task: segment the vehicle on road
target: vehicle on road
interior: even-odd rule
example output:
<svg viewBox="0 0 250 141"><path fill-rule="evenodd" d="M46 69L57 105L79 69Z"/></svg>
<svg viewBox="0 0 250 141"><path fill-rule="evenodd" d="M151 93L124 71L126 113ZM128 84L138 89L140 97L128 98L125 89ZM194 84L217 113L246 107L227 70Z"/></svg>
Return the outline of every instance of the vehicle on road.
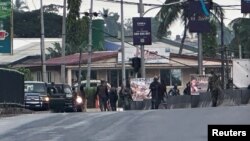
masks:
<svg viewBox="0 0 250 141"><path fill-rule="evenodd" d="M71 88L68 84L48 84L48 90L50 101L49 100L49 105L50 109L54 112L65 112L69 111L76 112L82 112L84 108L83 101L82 97L73 92Z"/></svg>
<svg viewBox="0 0 250 141"><path fill-rule="evenodd" d="M47 92L47 87L45 82L37 81L25 81L24 85L24 93L25 91L24 100L25 108L32 109L40 109L47 110L48 108L49 98Z"/></svg>

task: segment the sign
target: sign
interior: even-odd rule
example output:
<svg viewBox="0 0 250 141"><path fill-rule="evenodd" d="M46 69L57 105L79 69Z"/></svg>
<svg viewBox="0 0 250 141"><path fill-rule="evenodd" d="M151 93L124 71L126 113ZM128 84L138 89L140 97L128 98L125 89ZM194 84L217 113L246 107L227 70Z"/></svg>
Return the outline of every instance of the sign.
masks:
<svg viewBox="0 0 250 141"><path fill-rule="evenodd" d="M153 78L133 78L130 80L130 84L132 91L132 97L133 101L143 101L145 99L149 99L152 98L148 96L148 95L150 91L149 87L152 82L153 82Z"/></svg>
<svg viewBox="0 0 250 141"><path fill-rule="evenodd" d="M208 17L204 15L195 14L194 16L193 14L193 16L189 18L189 24L188 22L189 30L190 32L205 33L206 33L210 32L210 28L209 17Z"/></svg>
<svg viewBox="0 0 250 141"><path fill-rule="evenodd" d="M10 27L11 13L11 0L1 0L0 3L0 53L11 53L11 34L10 36L11 31Z"/></svg>
<svg viewBox="0 0 250 141"><path fill-rule="evenodd" d="M188 14L189 18L191 15L192 17L194 13L201 15L209 16L209 12L210 14L209 10L211 9L212 5L212 1L210 0L189 0L188 8L187 12L188 10Z"/></svg>
<svg viewBox="0 0 250 141"><path fill-rule="evenodd" d="M159 63L160 64L164 64L169 63L170 52L169 48L161 48L145 47L144 57L145 59L145 63L150 63L155 64ZM129 63L132 58L137 57L141 57L141 55L140 50L137 51L135 47L131 48L125 48L125 62L128 63ZM118 54L118 63L122 63L122 54L120 51ZM166 58L164 58L160 56L164 56Z"/></svg>
<svg viewBox="0 0 250 141"><path fill-rule="evenodd" d="M211 7L211 1L209 0L189 0L188 8L188 12L189 24L188 22L189 30L190 32L205 33L210 32L209 13L210 13L209 10Z"/></svg>
<svg viewBox="0 0 250 141"><path fill-rule="evenodd" d="M208 84L208 80L209 76L207 75L202 75L192 74L190 75L191 77L190 85L191 89L191 95L199 95L201 93L207 92Z"/></svg>
<svg viewBox="0 0 250 141"><path fill-rule="evenodd" d="M250 0L241 0L241 13L250 13Z"/></svg>
<svg viewBox="0 0 250 141"><path fill-rule="evenodd" d="M152 44L151 29L151 18L137 17L133 17L133 45L150 45Z"/></svg>

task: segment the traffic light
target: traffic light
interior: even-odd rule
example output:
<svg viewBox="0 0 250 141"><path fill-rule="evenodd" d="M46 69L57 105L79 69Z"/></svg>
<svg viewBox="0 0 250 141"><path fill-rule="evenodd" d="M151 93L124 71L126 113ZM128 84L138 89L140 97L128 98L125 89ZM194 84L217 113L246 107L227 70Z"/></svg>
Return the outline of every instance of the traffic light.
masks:
<svg viewBox="0 0 250 141"><path fill-rule="evenodd" d="M141 66L141 58L137 57L133 57L135 58L132 58L132 67L133 67L135 72L137 73L139 70Z"/></svg>

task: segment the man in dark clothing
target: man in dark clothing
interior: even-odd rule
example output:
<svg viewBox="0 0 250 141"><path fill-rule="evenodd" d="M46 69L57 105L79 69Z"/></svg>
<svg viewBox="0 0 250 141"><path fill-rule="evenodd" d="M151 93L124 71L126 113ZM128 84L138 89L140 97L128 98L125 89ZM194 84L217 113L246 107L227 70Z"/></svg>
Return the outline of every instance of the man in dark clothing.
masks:
<svg viewBox="0 0 250 141"><path fill-rule="evenodd" d="M130 83L128 82L126 82L126 86L122 86L120 91L119 93L120 99L121 97L122 105L124 110L130 110L131 108L131 101L133 100L132 97L132 91L130 85Z"/></svg>
<svg viewBox="0 0 250 141"><path fill-rule="evenodd" d="M158 82L158 77L154 77L154 81L151 83L149 89L150 87L150 92L152 96L151 103L151 109L158 109L160 103L163 98L164 97L160 95L162 95L161 91L162 93L162 88L160 82Z"/></svg>
<svg viewBox="0 0 250 141"><path fill-rule="evenodd" d="M109 94L109 97L111 109L112 111L116 111L116 103L118 99L118 97L117 92L115 87L111 87Z"/></svg>
<svg viewBox="0 0 250 141"><path fill-rule="evenodd" d="M212 103L212 107L216 107L217 105L217 101L218 97L221 87L220 79L219 76L218 76L212 71L211 70L211 75L213 76L209 77L208 83L208 87L207 91L210 91L211 93Z"/></svg>
<svg viewBox="0 0 250 141"><path fill-rule="evenodd" d="M191 95L191 85L189 81L186 85L186 87L183 92L184 95Z"/></svg>
<svg viewBox="0 0 250 141"><path fill-rule="evenodd" d="M96 96L100 97L99 98L99 102L101 112L102 111L106 111L107 109L108 92L108 88L105 81L102 80L101 83L102 84L97 87Z"/></svg>
<svg viewBox="0 0 250 141"><path fill-rule="evenodd" d="M173 88L172 87L168 93L170 96L176 96L180 95L179 89L177 88L177 84L175 84Z"/></svg>

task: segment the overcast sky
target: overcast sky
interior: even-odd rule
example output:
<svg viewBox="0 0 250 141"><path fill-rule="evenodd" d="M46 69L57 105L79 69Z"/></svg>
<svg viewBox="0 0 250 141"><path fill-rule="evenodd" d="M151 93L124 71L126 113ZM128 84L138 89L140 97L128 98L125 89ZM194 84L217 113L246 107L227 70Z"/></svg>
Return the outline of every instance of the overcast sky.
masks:
<svg viewBox="0 0 250 141"><path fill-rule="evenodd" d="M108 9L112 12L116 12L120 14L120 4L118 3L103 2L102 0L93 0L94 4L93 11L96 12L102 11L103 8ZM133 5L126 5L125 3L124 8L124 19L126 19L134 17L139 16L137 8L137 6ZM243 15L240 10L226 10L225 20L225 24L228 24L231 20L236 18L238 17L242 17ZM212 0L215 2L221 5L241 5L241 0ZM182 26L183 25L179 22L173 24L172 29L172 35L174 38L176 34L181 34L183 30ZM40 8L40 0L25 0L31 10L37 9ZM85 12L89 10L90 6L90 1L92 0L82 0L81 12ZM43 5L48 5L52 3L55 4L63 5L63 0L43 0ZM154 4L160 4L164 3L165 0L143 0L143 3ZM155 16L156 14L159 10L159 7L158 9L152 10L145 15L147 17ZM130 2L139 2L139 0L125 0L123 1ZM233 9L240 9L240 7L239 6L237 7L233 7ZM146 10L152 7L147 6L144 9ZM229 9L231 8L227 8L225 9Z"/></svg>

